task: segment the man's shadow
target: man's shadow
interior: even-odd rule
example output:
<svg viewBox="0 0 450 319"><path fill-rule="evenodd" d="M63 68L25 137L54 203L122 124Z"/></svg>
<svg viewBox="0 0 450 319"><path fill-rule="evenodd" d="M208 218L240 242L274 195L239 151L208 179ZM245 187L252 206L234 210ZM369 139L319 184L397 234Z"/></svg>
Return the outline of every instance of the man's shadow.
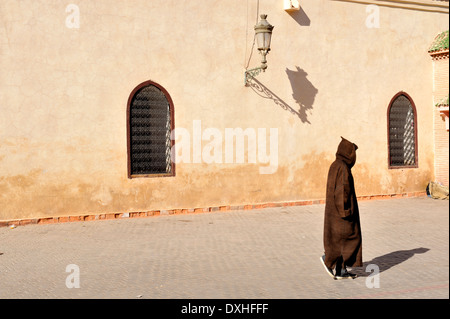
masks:
<svg viewBox="0 0 450 319"><path fill-rule="evenodd" d="M373 273L367 269L366 273L367 266L371 264L375 265L379 267L379 271L380 273L389 269L411 258L416 254L421 254L426 252L431 249L425 248L415 248L417 249L395 251L388 254L377 257L367 262L363 262L363 267L352 268L352 272L356 274L360 277L367 277Z"/></svg>

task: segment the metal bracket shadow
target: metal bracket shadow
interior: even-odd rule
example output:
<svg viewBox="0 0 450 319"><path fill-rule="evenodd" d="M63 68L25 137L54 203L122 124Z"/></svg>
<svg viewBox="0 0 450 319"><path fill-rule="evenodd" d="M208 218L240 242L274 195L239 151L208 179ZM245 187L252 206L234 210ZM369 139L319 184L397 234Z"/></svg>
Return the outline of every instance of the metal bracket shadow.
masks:
<svg viewBox="0 0 450 319"><path fill-rule="evenodd" d="M299 117L302 122L305 123L311 124L305 115L294 109L289 105L273 92L256 79L252 78L249 82L249 86L260 96L264 98L273 100L274 103L279 106L283 109L288 111L293 114Z"/></svg>
<svg viewBox="0 0 450 319"><path fill-rule="evenodd" d="M292 96L300 107L298 110L295 109L288 104L272 91L254 77L250 77L247 85L251 87L257 94L264 98L271 99L277 105L295 115L304 123L311 124L308 118L308 113L310 113L313 108L314 101L318 91L307 78L307 73L297 66L295 70L286 69L286 70L293 92Z"/></svg>

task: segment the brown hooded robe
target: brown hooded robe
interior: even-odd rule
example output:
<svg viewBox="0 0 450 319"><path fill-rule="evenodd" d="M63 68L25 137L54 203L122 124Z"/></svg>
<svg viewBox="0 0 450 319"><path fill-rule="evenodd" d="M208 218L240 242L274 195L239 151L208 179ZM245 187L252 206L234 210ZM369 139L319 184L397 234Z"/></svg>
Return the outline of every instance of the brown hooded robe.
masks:
<svg viewBox="0 0 450 319"><path fill-rule="evenodd" d="M341 269L347 266L362 267L362 242L359 213L353 178L351 169L355 163L357 146L346 139L342 138L336 154L336 160L331 164L328 175L327 183L324 228L325 265L332 269L336 266L337 269Z"/></svg>

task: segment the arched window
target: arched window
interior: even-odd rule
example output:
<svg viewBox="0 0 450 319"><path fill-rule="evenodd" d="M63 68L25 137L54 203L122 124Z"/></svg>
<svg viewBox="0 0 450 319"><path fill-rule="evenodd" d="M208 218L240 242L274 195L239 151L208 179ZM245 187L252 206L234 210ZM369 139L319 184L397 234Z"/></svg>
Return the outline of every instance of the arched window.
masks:
<svg viewBox="0 0 450 319"><path fill-rule="evenodd" d="M173 142L170 135L174 124L174 119L173 104L170 96L166 90L158 84L151 81L147 81L136 87L132 92L128 100L127 113L128 160L128 177L174 176L175 170L174 164L171 159L171 149Z"/></svg>
<svg viewBox="0 0 450 319"><path fill-rule="evenodd" d="M410 96L404 92L398 92L392 99L389 105L388 112L388 138L389 168L411 168L418 167L417 148L417 116L415 106Z"/></svg>

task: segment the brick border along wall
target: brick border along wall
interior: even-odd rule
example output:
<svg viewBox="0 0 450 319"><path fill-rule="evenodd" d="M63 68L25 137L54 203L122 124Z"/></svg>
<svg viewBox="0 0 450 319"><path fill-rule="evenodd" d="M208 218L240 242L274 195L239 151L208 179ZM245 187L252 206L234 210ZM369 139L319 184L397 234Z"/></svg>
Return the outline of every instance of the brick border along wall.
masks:
<svg viewBox="0 0 450 319"><path fill-rule="evenodd" d="M222 206L202 208L184 209L158 210L143 212L115 213L88 214L68 216L18 219L0 221L0 227L12 227L23 226L33 224L51 224L82 221L105 220L110 220L126 218L140 218L167 215L194 214L200 213L217 212L243 210L253 210L276 207L304 206L318 204L325 204L325 200L321 199L322 200L307 200L290 202L255 204L251 204L236 206ZM370 195L357 197L359 201L392 199L418 197L427 196L426 192L412 192L410 193L379 195Z"/></svg>

